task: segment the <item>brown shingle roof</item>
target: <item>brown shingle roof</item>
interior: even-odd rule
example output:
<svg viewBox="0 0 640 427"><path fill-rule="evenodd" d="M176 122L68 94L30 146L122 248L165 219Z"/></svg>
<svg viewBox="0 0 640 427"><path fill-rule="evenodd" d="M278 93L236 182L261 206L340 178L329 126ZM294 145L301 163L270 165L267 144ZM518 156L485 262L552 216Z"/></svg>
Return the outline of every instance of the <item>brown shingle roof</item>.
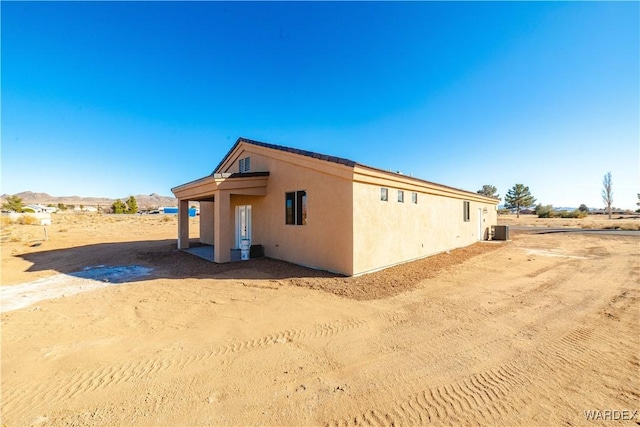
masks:
<svg viewBox="0 0 640 427"><path fill-rule="evenodd" d="M389 175L398 175L398 174L378 168L365 165L348 159L326 155L304 150L262 142L240 137L218 165L216 167L212 175L221 167L238 145L242 142L262 147L288 152L344 165L350 167L358 166L374 170ZM479 195L470 191L437 183L414 177L403 175L404 178L415 181L429 184L466 193L477 197Z"/></svg>
<svg viewBox="0 0 640 427"><path fill-rule="evenodd" d="M351 167L355 166L356 162L346 159L338 157L326 155L309 151L278 145L262 142L240 137L214 170L214 173L221 167L238 145L242 142L258 146L292 153L327 161L342 164Z"/></svg>

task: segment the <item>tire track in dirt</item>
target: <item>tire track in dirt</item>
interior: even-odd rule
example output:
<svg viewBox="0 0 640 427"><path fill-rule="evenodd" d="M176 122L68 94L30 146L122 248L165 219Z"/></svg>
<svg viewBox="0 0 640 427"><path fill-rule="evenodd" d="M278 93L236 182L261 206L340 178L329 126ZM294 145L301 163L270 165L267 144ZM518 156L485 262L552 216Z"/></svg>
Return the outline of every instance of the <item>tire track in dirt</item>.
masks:
<svg viewBox="0 0 640 427"><path fill-rule="evenodd" d="M545 272L552 271L558 274L538 282L534 281L531 287L516 295L505 304L494 309L485 309L479 308L479 314L483 315L488 318L514 312L521 309L523 306L528 307L534 306L537 302L536 297L544 296L548 296L546 293L558 288L567 281L573 278L577 274L571 265L577 262L573 261L565 264L555 264L541 269L542 271L534 276L534 278Z"/></svg>
<svg viewBox="0 0 640 427"><path fill-rule="evenodd" d="M619 307L629 324L625 334L613 337L606 333L606 326L596 323L595 327L582 326L558 338L540 343L532 354L522 354L520 358L463 378L453 383L428 388L401 399L391 401L385 413L380 404L376 409L367 410L361 415L343 417L327 424L331 426L376 425L411 425L428 423L441 425L486 423L491 424L509 421L510 417L533 400L545 395L545 384L570 384L580 372L595 366L607 356L607 352L594 348L592 344L605 342L616 348L623 341L630 350L628 356L630 363L639 362L633 350L640 340L633 332L632 323L638 317L632 312L636 305L632 297L628 303ZM395 396L398 389L409 389L410 384L428 384L429 375L419 376L404 374L405 378L386 378L376 391L383 396ZM629 401L638 394L630 388L624 391ZM376 413L375 417L363 415Z"/></svg>
<svg viewBox="0 0 640 427"><path fill-rule="evenodd" d="M207 351L168 359L152 358L144 358L117 366L107 366L78 373L63 381L52 380L44 382L29 390L20 389L19 385L12 386L8 380L2 387L4 394L3 398L2 411L6 418L16 411L29 407L40 406L44 401L48 404L54 404L72 398L76 395L139 380L172 369L181 370L190 365L203 362L213 358L289 342L330 337L347 331L366 326L368 321L351 318L346 320L340 320L330 323L317 324L313 330L291 329L254 339L231 343L214 347Z"/></svg>
<svg viewBox="0 0 640 427"><path fill-rule="evenodd" d="M405 399L393 401L387 412L371 409L360 415L346 417L327 424L331 426L342 426L365 425L373 426L431 424L466 424L471 421L476 423L480 420L487 423L500 419L516 410L518 406L524 404L525 400L508 398L516 388L520 390L527 387L529 382L522 379L517 367L508 364L503 366L467 377L455 383L430 388L412 395ZM391 391L389 384L382 387Z"/></svg>
<svg viewBox="0 0 640 427"><path fill-rule="evenodd" d="M504 397L509 389L525 387L539 377L531 365L532 372L522 371L517 365L510 365L503 370L490 371L483 375L475 376L452 385L453 389L462 391L448 393L448 389L441 390L433 396L452 396L454 402L458 395L458 401L467 403L460 405L467 408L476 407L484 408L486 412L480 412L479 417L486 421L494 419L503 419L505 414L516 413L517 408L505 401ZM475 309L471 311L473 319L467 319L472 323L446 329L423 340L429 342L453 339L457 341L465 342L464 336L471 336L483 327L476 322L492 322L523 309L523 305L517 301L524 300L526 308L538 306L541 301L549 298L550 291L575 278L575 265L580 261L570 261L570 266L564 264L555 264L536 273L535 277L552 270L554 276L537 283L533 282L536 286L526 290L515 300L506 300L506 305L495 310ZM424 346L414 341L412 345L416 351L403 356L403 370L413 373L408 380L405 375L387 377L390 387L379 387L380 395L396 395L399 389L410 391L416 384L428 382L428 375L421 378L414 375L421 367L429 366L437 371L437 364L447 365L442 356L419 350ZM484 358L497 350L502 350L509 346L510 340L506 336L468 348L459 348L455 353L447 355L446 359L461 359L461 367L473 362L474 357ZM411 423L429 419L438 419L435 414L440 412L447 413L447 408L456 407L451 404L440 404L433 408L428 405L415 403L416 407L424 408L421 412L410 406L413 401L399 403L401 409L412 414ZM553 341L553 331L542 331L537 322L532 322L517 334L521 335L527 331L537 336L543 333L543 342ZM575 334L577 338L570 334L565 337L565 342L557 341L558 349L570 345L590 332L578 329ZM390 414L384 416L385 422L378 424L390 424L396 422L407 424L405 418L397 415L401 410L395 408L393 412L397 418ZM561 352L553 356L562 364L566 364L574 355ZM524 393L518 397L520 408L533 400L532 395ZM551 317L555 318L567 310L560 306L554 309ZM577 305L581 307L592 300L586 294ZM578 355L578 366L586 366L581 359L585 355ZM596 356L587 358L592 363L597 359L599 352ZM347 419L341 419L338 424L349 424ZM432 347L441 348L434 342ZM447 421L454 419L448 414ZM549 375L546 371L539 376ZM497 388L491 390L488 385ZM543 357L549 356L544 352ZM475 354L471 358L468 354Z"/></svg>

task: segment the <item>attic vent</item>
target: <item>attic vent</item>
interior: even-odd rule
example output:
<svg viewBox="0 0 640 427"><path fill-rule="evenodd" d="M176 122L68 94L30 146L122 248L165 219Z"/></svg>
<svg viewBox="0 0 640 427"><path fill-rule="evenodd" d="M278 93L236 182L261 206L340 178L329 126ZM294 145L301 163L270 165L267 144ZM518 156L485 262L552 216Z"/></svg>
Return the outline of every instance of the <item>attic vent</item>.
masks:
<svg viewBox="0 0 640 427"><path fill-rule="evenodd" d="M242 173L250 172L250 157L245 157L247 158L240 159L239 162L239 172Z"/></svg>

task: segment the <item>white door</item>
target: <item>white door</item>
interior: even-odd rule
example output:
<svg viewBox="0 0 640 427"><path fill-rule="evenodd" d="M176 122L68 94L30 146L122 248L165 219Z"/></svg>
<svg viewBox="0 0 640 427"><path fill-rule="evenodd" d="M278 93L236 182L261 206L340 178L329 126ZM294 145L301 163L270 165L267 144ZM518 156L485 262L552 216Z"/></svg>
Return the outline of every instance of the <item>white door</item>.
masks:
<svg viewBox="0 0 640 427"><path fill-rule="evenodd" d="M251 240L251 205L242 205L236 207L236 249L240 249L240 240L247 239Z"/></svg>
<svg viewBox="0 0 640 427"><path fill-rule="evenodd" d="M478 234L477 236L478 240L484 240L483 231L483 226L482 209L480 208L478 208Z"/></svg>

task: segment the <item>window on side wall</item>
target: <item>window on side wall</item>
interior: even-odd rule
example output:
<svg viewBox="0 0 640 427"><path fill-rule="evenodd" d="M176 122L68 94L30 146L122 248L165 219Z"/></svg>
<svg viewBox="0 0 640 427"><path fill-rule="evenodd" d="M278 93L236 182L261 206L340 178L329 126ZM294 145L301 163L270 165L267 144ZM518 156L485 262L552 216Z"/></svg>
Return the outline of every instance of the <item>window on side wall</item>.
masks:
<svg viewBox="0 0 640 427"><path fill-rule="evenodd" d="M469 222L470 220L470 202L468 201L463 201L463 219L465 222Z"/></svg>
<svg viewBox="0 0 640 427"><path fill-rule="evenodd" d="M306 191L295 191L285 193L285 223L288 225L307 225L307 198Z"/></svg>
<svg viewBox="0 0 640 427"><path fill-rule="evenodd" d="M386 188L381 188L380 200L383 201L388 201L388 189Z"/></svg>
<svg viewBox="0 0 640 427"><path fill-rule="evenodd" d="M417 204L418 198L418 194L415 192L413 192L412 195L412 202L413 204Z"/></svg>
<svg viewBox="0 0 640 427"><path fill-rule="evenodd" d="M399 203L403 203L404 201L404 191L402 190L398 190L398 201Z"/></svg>

